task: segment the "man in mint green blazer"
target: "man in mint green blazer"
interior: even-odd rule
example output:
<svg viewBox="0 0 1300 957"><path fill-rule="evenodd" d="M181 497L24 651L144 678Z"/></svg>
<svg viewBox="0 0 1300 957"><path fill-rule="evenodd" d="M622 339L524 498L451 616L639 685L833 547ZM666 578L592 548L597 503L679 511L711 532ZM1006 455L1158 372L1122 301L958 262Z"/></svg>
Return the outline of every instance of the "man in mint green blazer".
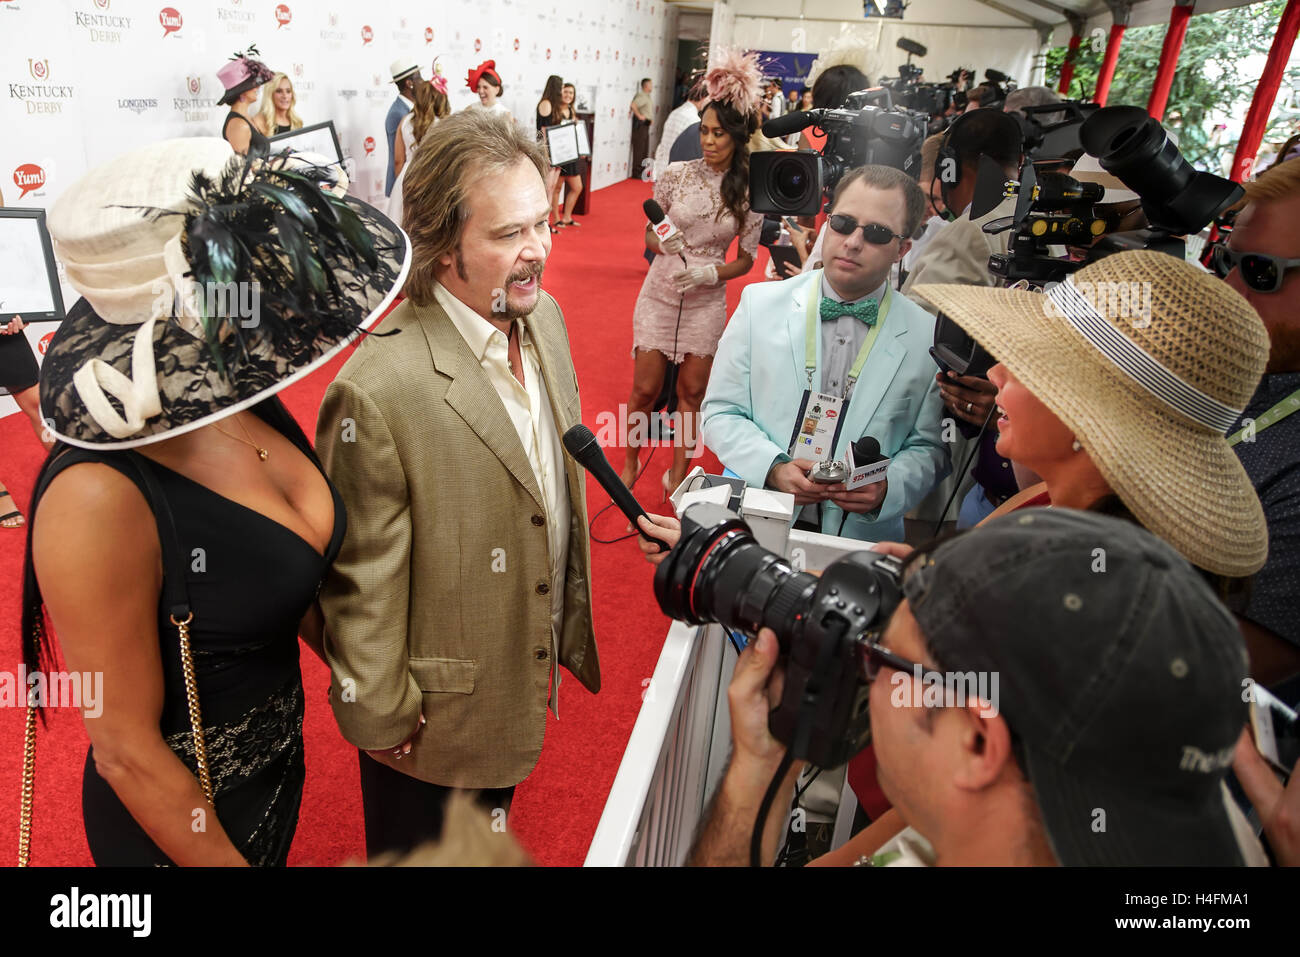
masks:
<svg viewBox="0 0 1300 957"><path fill-rule="evenodd" d="M890 267L907 252L924 210L924 195L913 179L890 167L865 166L846 174L836 188L822 246L823 267L784 281L748 285L720 341L701 411L703 440L727 469L751 485L792 492L807 518L819 510L821 531L870 541L903 539L903 517L951 470L948 448L942 438L944 413L928 348L933 343L934 317L889 287ZM809 386L809 328L814 325L812 390L850 398L833 457L843 461L849 444L864 436L873 436L890 460L886 480L850 492L842 485L816 485L805 476L813 461L787 455L805 388ZM861 359L856 381L851 373Z"/></svg>

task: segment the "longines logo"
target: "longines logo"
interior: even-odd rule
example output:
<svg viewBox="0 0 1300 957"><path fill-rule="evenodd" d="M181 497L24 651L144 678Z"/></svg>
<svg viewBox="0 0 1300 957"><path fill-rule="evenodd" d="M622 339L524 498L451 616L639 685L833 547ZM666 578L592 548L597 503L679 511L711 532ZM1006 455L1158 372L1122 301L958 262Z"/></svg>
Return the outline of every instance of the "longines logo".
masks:
<svg viewBox="0 0 1300 957"><path fill-rule="evenodd" d="M100 13L74 11L74 21L77 26L86 28L90 42L101 43L121 43L122 32L130 29L132 18L127 16L119 16ZM94 7L107 11L110 6L110 0L93 0Z"/></svg>
<svg viewBox="0 0 1300 957"><path fill-rule="evenodd" d="M117 102L118 108L124 110L130 110L138 115L142 114L145 110L155 109L159 106L157 98L119 98Z"/></svg>
<svg viewBox="0 0 1300 957"><path fill-rule="evenodd" d="M8 84L9 98L24 101L27 114L58 114L62 112L63 102L73 97L74 89L72 85L50 84L51 72L49 60L28 58L29 77L39 82L34 84L23 82L12 82Z"/></svg>
<svg viewBox="0 0 1300 957"><path fill-rule="evenodd" d="M338 89L335 94L340 98L346 101L350 100L358 96L359 91L355 89Z"/></svg>

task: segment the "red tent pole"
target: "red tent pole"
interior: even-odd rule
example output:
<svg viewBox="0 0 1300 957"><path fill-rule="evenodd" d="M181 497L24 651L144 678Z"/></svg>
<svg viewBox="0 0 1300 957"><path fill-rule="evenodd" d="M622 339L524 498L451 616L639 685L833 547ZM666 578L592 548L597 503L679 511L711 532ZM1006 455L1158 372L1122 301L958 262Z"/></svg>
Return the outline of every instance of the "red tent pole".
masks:
<svg viewBox="0 0 1300 957"><path fill-rule="evenodd" d="M1148 104L1148 113L1159 122L1163 119L1177 66L1179 55L1187 32L1188 22L1193 12L1195 0L1177 0L1171 11L1170 23L1164 39L1156 76Z"/></svg>
<svg viewBox="0 0 1300 957"><path fill-rule="evenodd" d="M1111 29L1103 60L1099 72L1096 92L1093 100L1100 106L1105 106L1110 86L1112 81L1118 58L1120 46L1126 27L1125 23L1113 23Z"/></svg>
<svg viewBox="0 0 1300 957"><path fill-rule="evenodd" d="M1075 58L1081 42L1081 36L1079 32L1073 32L1070 38L1066 57L1062 66L1057 92L1063 95L1068 95L1069 86L1073 78Z"/></svg>
<svg viewBox="0 0 1300 957"><path fill-rule="evenodd" d="M1300 0L1289 0L1283 13L1261 77L1254 94L1234 157L1230 178L1241 183L1252 174L1257 153L1293 46L1300 28Z"/></svg>

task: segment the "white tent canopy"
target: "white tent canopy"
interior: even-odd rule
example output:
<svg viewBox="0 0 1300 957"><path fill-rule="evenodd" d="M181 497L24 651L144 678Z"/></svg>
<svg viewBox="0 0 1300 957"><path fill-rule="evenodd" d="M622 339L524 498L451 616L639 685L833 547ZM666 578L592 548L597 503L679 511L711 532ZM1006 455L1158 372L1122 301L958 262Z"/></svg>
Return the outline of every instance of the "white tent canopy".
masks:
<svg viewBox="0 0 1300 957"><path fill-rule="evenodd" d="M863 0L689 0L674 4L684 9L712 10L713 21L712 43L764 50L816 53L849 31L875 50L872 77L895 74L907 55L894 46L901 36L914 40L929 48L926 58L912 60L926 70L926 79L939 79L958 67L997 68L1016 78L1022 86L1043 81L1040 55L1045 47L1066 45L1075 22L1082 24L1083 35L1105 37L1114 18L1106 0L910 0L903 19L863 18ZM1168 22L1173 0L1140 0L1126 5L1130 27ZM1196 0L1195 13L1203 13L1247 4L1253 0ZM876 0L883 10L884 0Z"/></svg>

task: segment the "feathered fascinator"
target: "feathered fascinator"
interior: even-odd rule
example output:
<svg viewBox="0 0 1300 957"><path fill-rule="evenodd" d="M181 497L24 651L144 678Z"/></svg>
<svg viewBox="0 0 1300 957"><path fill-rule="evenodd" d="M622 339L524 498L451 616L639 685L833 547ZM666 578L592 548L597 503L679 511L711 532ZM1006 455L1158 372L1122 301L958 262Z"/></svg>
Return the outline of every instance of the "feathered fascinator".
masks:
<svg viewBox="0 0 1300 957"><path fill-rule="evenodd" d="M743 116L757 115L762 97L762 74L758 55L753 52L743 52L737 49L719 50L716 64L706 73L705 80L706 88L711 99L729 104Z"/></svg>
<svg viewBox="0 0 1300 957"><path fill-rule="evenodd" d="M448 82L438 62L438 58L436 56L432 66L432 75L430 81L434 88L445 97L448 93Z"/></svg>
<svg viewBox="0 0 1300 957"><path fill-rule="evenodd" d="M811 66L806 83L810 89L823 71L834 66L849 66L857 69L868 77L877 76L882 72L880 59L876 52L879 43L868 40L857 31L848 30L831 41L820 53Z"/></svg>
<svg viewBox="0 0 1300 957"><path fill-rule="evenodd" d="M90 448L129 448L162 440L209 423L261 401L322 364L378 321L400 289L410 262L410 244L400 229L379 211L340 192L335 165L316 164L308 154L239 157L217 138L180 138L133 150L90 172L66 189L47 215L50 233L72 286L82 293L48 346L41 387L42 411L55 435L70 444Z"/></svg>

